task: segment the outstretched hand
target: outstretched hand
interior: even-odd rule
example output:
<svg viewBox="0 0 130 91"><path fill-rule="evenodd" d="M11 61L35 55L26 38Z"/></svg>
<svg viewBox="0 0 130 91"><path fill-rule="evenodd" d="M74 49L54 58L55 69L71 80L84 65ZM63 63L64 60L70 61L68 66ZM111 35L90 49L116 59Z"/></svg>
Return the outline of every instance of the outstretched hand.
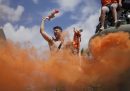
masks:
<svg viewBox="0 0 130 91"><path fill-rule="evenodd" d="M46 17L42 17L42 21L45 21L47 18Z"/></svg>

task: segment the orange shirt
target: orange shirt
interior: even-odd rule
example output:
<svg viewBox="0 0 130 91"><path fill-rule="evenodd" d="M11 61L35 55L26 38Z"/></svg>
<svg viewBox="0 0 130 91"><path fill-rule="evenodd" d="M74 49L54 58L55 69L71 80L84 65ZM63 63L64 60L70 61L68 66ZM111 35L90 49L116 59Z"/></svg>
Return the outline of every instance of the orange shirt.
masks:
<svg viewBox="0 0 130 91"><path fill-rule="evenodd" d="M111 4L111 0L101 0L102 6L104 6L110 4Z"/></svg>
<svg viewBox="0 0 130 91"><path fill-rule="evenodd" d="M120 1L118 0L111 0L112 3L116 3Z"/></svg>

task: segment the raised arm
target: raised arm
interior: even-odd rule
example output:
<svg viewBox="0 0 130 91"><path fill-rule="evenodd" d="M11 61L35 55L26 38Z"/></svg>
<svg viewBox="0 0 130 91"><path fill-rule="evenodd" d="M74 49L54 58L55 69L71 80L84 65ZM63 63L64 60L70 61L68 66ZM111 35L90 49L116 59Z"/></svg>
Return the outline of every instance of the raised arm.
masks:
<svg viewBox="0 0 130 91"><path fill-rule="evenodd" d="M42 36L47 42L52 44L53 42L51 36L48 35L45 31L44 26L45 18L43 18L41 24L40 28L40 32Z"/></svg>

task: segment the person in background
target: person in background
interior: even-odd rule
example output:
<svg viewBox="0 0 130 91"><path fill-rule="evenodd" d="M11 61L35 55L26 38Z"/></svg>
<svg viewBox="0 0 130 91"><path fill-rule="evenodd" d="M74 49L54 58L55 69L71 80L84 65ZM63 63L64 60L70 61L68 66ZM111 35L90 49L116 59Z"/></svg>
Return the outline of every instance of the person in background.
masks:
<svg viewBox="0 0 130 91"><path fill-rule="evenodd" d="M78 30L77 31L74 27L74 29L73 32L74 30L73 42L72 41L73 45L73 54L79 54L80 50L80 46L81 38L81 33L83 30L82 29Z"/></svg>
<svg viewBox="0 0 130 91"><path fill-rule="evenodd" d="M104 25L106 14L107 13L109 13L112 9L112 15L114 19L114 21L115 27L117 25L119 21L118 22L117 15L117 11L118 5L121 6L122 6L122 0L101 0L102 8L101 9L101 13L100 20L101 24L100 31L103 31L104 29Z"/></svg>

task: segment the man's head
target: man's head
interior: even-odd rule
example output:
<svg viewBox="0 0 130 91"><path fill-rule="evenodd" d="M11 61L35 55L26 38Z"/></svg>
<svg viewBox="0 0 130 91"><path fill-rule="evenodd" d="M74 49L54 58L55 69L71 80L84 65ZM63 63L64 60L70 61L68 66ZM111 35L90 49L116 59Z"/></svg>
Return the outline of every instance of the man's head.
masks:
<svg viewBox="0 0 130 91"><path fill-rule="evenodd" d="M55 40L59 40L61 36L62 30L63 29L59 26L55 26L53 29L55 38L57 39Z"/></svg>

